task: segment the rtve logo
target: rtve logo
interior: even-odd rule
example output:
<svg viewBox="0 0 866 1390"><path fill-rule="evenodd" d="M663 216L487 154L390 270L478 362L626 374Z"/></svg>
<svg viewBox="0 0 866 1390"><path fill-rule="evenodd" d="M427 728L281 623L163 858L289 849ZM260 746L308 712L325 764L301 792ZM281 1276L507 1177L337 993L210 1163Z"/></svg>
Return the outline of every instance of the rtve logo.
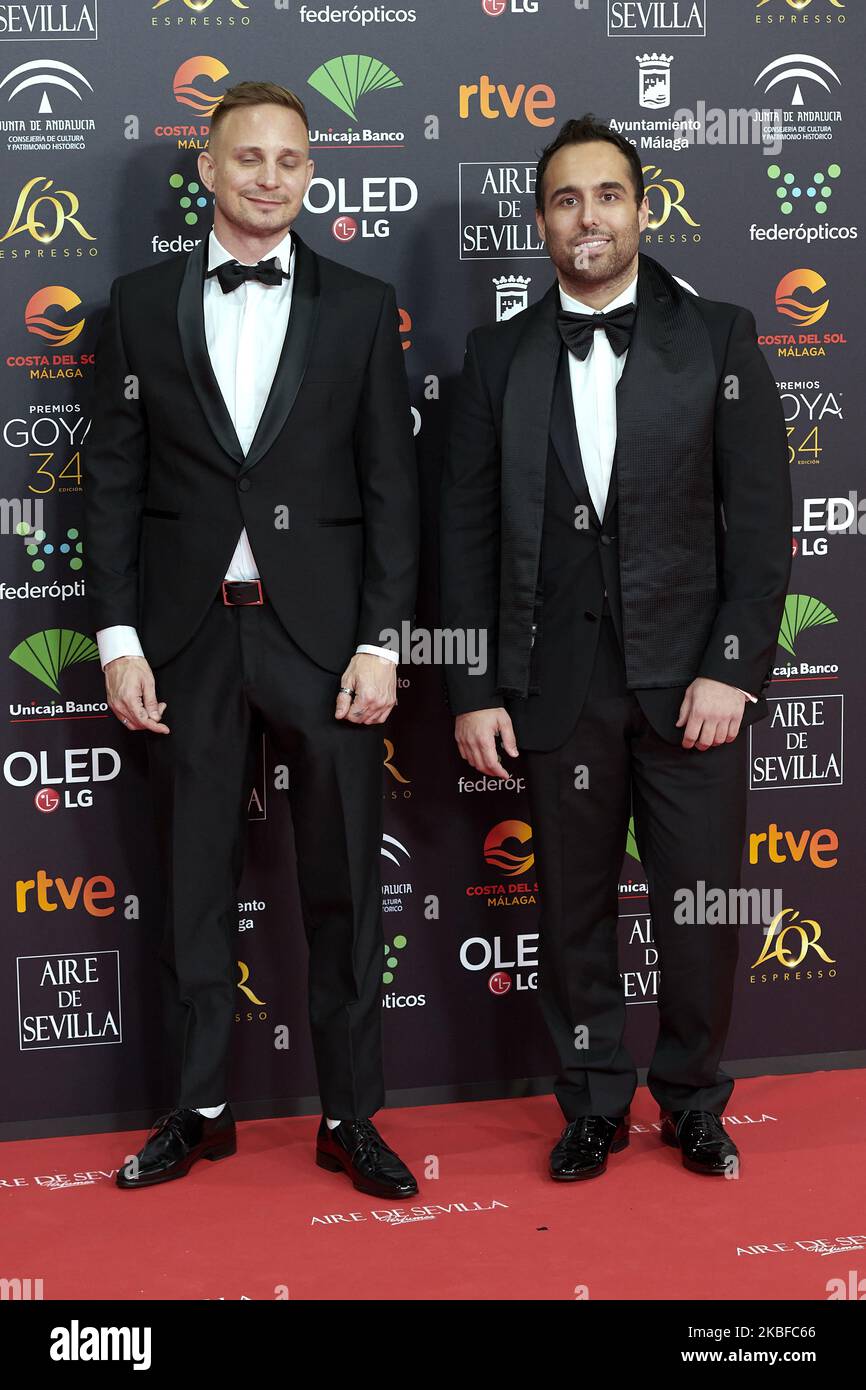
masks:
<svg viewBox="0 0 866 1390"><path fill-rule="evenodd" d="M86 880L78 874L69 885L61 876L51 878L44 869L39 869L34 878L16 881L16 912L23 913L28 912L28 897L35 896L37 910L51 913L62 907L66 910L72 910L80 903L88 914L95 917L105 917L115 912L114 898L116 890L114 882L108 876L94 875Z"/></svg>
<svg viewBox="0 0 866 1390"><path fill-rule="evenodd" d="M527 88L525 83L516 84L512 92L506 84L493 82L488 75L482 75L476 84L461 84L458 89L458 111L460 119L469 119L474 113L475 97L480 115L486 119L497 119L502 115L512 120L522 113L528 122L540 128L554 124L555 115L541 116L542 111L553 111L557 102L553 88L546 84L535 84Z"/></svg>
<svg viewBox="0 0 866 1390"><path fill-rule="evenodd" d="M798 863L803 861L807 855L812 864L819 869L831 869L839 863L835 852L840 848L837 833L828 827L815 830L805 829L796 834L789 830L781 831L776 823L770 823L767 832L752 833L749 837L749 862L756 865L762 857L762 851L771 862L780 864L792 860Z"/></svg>

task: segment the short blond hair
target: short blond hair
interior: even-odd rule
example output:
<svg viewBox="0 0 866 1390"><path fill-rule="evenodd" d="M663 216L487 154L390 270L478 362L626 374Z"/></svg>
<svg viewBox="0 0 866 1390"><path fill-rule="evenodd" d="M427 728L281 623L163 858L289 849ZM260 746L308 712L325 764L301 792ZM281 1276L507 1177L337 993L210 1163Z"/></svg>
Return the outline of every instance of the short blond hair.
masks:
<svg viewBox="0 0 866 1390"><path fill-rule="evenodd" d="M242 82L228 89L216 107L210 120L210 139L221 123L231 111L243 107L269 104L282 106L297 113L304 122L305 129L308 129L308 119L304 105L300 98L290 90L275 83L263 82Z"/></svg>

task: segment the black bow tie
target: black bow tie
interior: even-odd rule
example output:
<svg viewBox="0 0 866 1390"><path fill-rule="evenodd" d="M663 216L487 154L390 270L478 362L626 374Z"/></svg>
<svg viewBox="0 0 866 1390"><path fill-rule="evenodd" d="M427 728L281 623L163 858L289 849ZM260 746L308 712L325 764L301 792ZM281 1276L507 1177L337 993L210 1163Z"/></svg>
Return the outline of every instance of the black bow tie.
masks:
<svg viewBox="0 0 866 1390"><path fill-rule="evenodd" d="M560 333L567 347L582 360L587 357L596 328L603 328L613 351L618 357L628 349L636 314L636 304L626 304L608 313L601 312L590 315L574 313L562 310L558 311L557 320Z"/></svg>
<svg viewBox="0 0 866 1390"><path fill-rule="evenodd" d="M244 265L235 260L226 261L208 273L208 277L216 275L224 293L228 293L236 289L239 285L248 280L258 280L267 285L279 285L286 274L280 269L275 256L267 260L260 261L255 265Z"/></svg>

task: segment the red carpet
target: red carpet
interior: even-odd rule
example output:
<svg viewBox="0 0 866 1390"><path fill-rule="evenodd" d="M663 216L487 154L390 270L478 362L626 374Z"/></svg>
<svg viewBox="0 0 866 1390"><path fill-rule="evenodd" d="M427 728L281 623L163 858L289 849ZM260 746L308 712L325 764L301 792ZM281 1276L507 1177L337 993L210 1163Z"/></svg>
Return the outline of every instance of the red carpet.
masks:
<svg viewBox="0 0 866 1390"><path fill-rule="evenodd" d="M591 1299L827 1299L827 1281L866 1275L866 1071L838 1071L738 1081L726 1119L742 1153L741 1177L734 1182L691 1174L657 1136L655 1105L645 1088L636 1097L630 1148L612 1158L603 1178L562 1186L546 1178L546 1155L562 1124L553 1098L462 1104L381 1112L382 1132L420 1177L422 1197L399 1208L399 1224L387 1219L385 1204L358 1194L344 1176L320 1171L311 1160L316 1121L310 1118L241 1123L237 1156L216 1163L200 1162L184 1180L137 1193L117 1190L112 1177L123 1156L141 1145L140 1133L5 1143L0 1148L4 1276L43 1280L44 1299L274 1299L282 1288L290 1299L574 1299L583 1286ZM439 1178L422 1177L430 1155L438 1159Z"/></svg>

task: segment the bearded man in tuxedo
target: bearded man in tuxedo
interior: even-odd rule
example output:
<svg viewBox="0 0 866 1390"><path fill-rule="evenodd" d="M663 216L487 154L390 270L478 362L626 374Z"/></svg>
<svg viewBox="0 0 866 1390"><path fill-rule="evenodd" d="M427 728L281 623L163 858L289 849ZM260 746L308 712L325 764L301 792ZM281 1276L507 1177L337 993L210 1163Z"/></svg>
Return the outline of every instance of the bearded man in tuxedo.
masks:
<svg viewBox="0 0 866 1390"><path fill-rule="evenodd" d="M631 812L646 877L660 967L659 1034L646 1082L661 1111L661 1138L679 1149L685 1166L704 1174L731 1174L739 1156L721 1121L734 1082L719 1066L728 1029L738 949L737 921L683 920L705 884L730 896L739 887L747 786L747 724L762 717L791 565L791 497L783 410L749 310L694 295L638 246L649 217L640 159L632 144L589 115L567 123L540 157L536 179L537 223L557 276L541 300L507 321L470 332L454 409L441 517L443 622L448 629L486 629L491 657L485 677L458 665L447 671L458 746L464 759L487 776L507 777L501 758L524 755L541 897L539 995L561 1065L556 1090L567 1124L549 1159L552 1178L569 1182L602 1175L610 1152L626 1147L637 1071L623 1043L625 1004L617 957L618 884Z"/></svg>
<svg viewBox="0 0 866 1390"><path fill-rule="evenodd" d="M227 1065L235 1006L237 903L257 729L265 727L288 765L302 915L309 946L309 1012L323 1114L316 1144L318 1165L347 1173L359 1191L396 1199L416 1194L416 1180L371 1123L384 1098L381 1047L382 924L380 879L382 725L396 701L396 654L378 638L412 619L417 575L417 477L407 384L393 287L313 253L293 228L312 176L306 112L297 95L272 83L241 83L216 108L198 173L215 200L213 230L194 250L116 279L98 348L94 418L86 461L87 587L111 711L147 742L164 876L165 914L161 953L168 1046L177 1068L175 1107L157 1122L140 1152L118 1172L118 1185L130 1190L182 1177L201 1156L214 1160L236 1152L235 1125L227 1098Z"/></svg>

